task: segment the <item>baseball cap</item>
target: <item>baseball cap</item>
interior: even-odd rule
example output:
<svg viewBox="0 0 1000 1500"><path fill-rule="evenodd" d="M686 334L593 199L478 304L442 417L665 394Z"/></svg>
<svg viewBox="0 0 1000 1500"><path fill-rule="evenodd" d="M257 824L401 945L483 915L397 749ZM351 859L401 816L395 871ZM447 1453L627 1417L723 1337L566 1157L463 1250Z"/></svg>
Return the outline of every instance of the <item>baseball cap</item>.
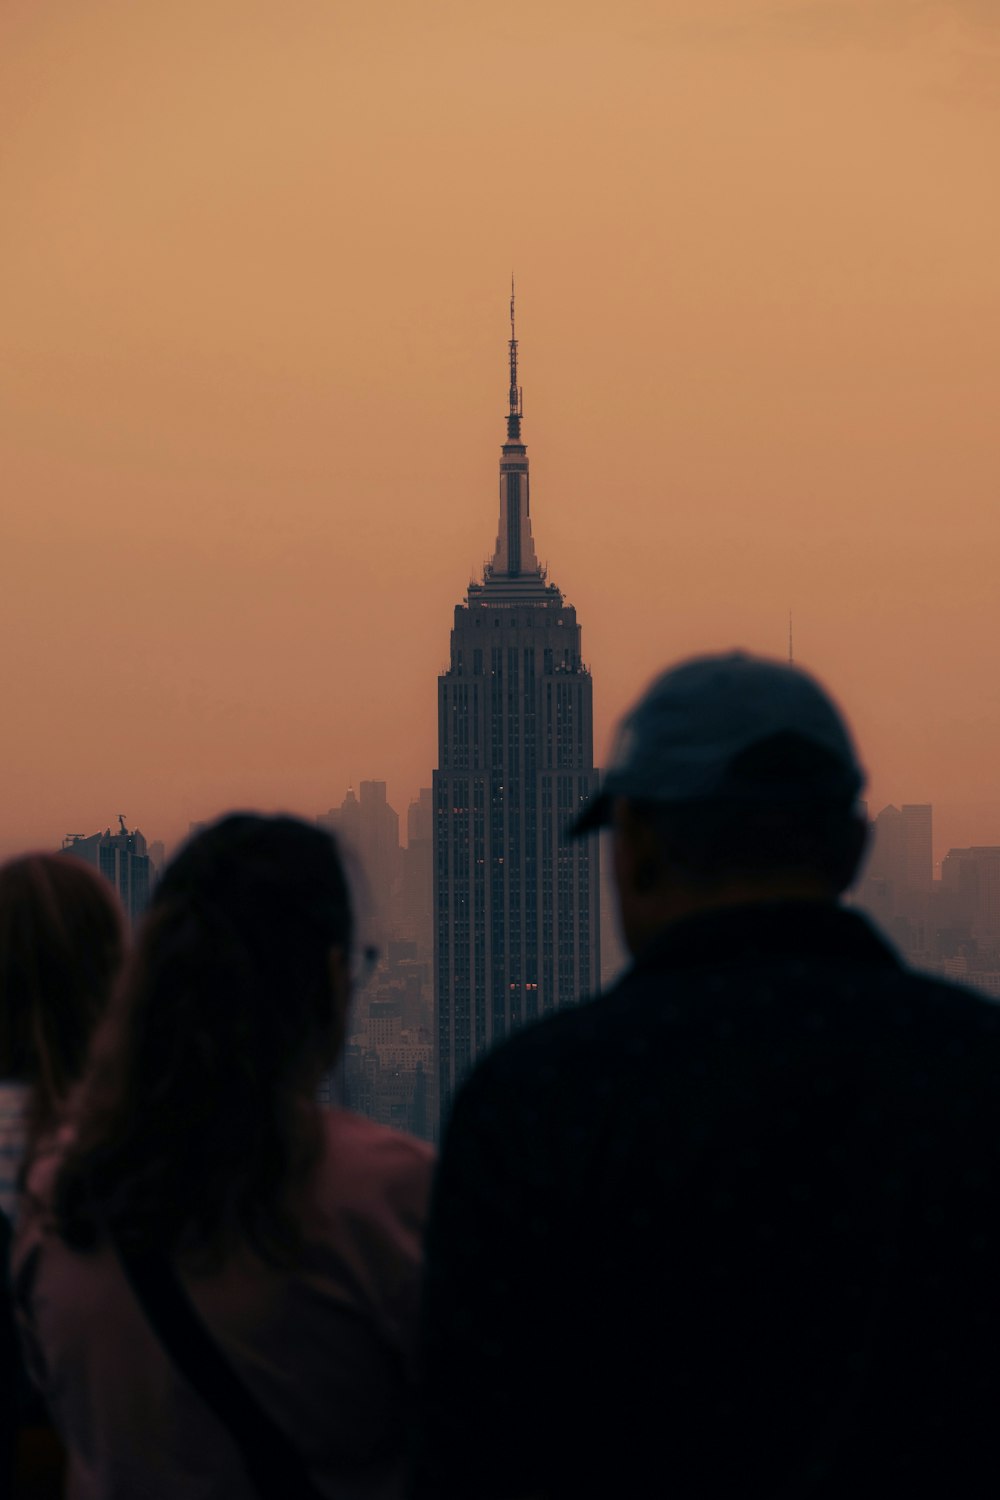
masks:
<svg viewBox="0 0 1000 1500"><path fill-rule="evenodd" d="M614 796L659 803L703 801L853 801L866 781L847 725L831 698L813 677L793 664L736 651L687 659L656 678L621 723L600 792L590 799L570 829L576 836L608 823Z"/></svg>

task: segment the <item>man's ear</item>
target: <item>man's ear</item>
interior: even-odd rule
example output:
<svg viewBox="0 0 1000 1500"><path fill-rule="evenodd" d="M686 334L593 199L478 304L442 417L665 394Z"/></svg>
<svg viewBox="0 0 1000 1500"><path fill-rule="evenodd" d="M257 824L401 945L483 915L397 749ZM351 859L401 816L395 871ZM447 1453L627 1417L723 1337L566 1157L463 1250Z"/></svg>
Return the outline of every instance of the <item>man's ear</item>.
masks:
<svg viewBox="0 0 1000 1500"><path fill-rule="evenodd" d="M641 817L631 802L623 798L616 798L611 815L615 844L615 874L619 883L638 895L642 895L655 888L661 880L664 869L663 853L658 835L647 819Z"/></svg>

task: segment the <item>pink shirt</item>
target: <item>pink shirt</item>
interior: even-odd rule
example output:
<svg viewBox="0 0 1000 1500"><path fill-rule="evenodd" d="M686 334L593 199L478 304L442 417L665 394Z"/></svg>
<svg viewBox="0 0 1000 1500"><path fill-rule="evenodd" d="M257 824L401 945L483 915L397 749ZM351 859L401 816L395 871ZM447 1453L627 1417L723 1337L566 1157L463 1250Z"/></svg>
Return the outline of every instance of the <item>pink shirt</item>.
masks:
<svg viewBox="0 0 1000 1500"><path fill-rule="evenodd" d="M402 1466L410 1405L423 1233L433 1160L430 1146L340 1110L323 1111L327 1148L318 1170L305 1256L292 1273L267 1267L249 1254L229 1260L221 1273L185 1278L185 1285L207 1327L239 1376L294 1443L318 1488L333 1500L393 1500L402 1493ZM255 1495L234 1442L202 1400L174 1370L132 1297L114 1253L108 1248L84 1254L71 1250L46 1226L44 1197L55 1168L50 1157L32 1171L14 1253L14 1290L28 1359L70 1453L69 1500L250 1500Z"/></svg>

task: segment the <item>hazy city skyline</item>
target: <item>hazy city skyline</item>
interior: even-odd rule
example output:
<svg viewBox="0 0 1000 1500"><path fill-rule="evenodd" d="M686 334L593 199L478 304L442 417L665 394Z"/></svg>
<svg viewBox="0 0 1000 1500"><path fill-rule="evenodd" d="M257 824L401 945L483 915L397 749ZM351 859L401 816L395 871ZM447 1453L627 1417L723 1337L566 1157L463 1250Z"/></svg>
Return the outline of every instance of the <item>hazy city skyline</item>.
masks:
<svg viewBox="0 0 1000 1500"><path fill-rule="evenodd" d="M434 683L448 656L446 619L462 580L478 574L495 519L495 436L504 394L495 363L515 267L536 483L545 498L544 550L587 628L586 658L595 675L595 758L604 764L612 723L660 665L695 650L740 646L783 656L792 608L797 660L827 682L852 721L870 778L869 805L934 803L934 859L952 847L1000 844L997 441L1000 210L993 189L1000 136L1000 14L975 0L626 1L612 14L597 5L368 7L349 16L323 3L130 5L100 0L82 11L11 0L0 17L0 458L8 536L2 559L4 855L117 821L169 843L229 806L283 807L315 818L365 779L386 780L390 804L405 810L435 766Z"/></svg>

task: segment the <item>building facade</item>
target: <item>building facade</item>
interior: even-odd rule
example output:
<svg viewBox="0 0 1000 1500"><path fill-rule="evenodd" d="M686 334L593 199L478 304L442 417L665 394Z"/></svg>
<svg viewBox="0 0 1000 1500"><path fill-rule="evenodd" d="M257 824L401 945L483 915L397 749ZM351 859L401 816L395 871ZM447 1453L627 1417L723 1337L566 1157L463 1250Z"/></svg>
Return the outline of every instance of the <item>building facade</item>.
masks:
<svg viewBox="0 0 1000 1500"><path fill-rule="evenodd" d="M870 823L870 847L856 899L910 958L924 951L933 925L933 810L931 804L903 804L901 808L889 804Z"/></svg>
<svg viewBox="0 0 1000 1500"><path fill-rule="evenodd" d="M99 871L114 887L130 922L135 923L145 910L150 898L153 871L145 839L140 831L127 829L124 817L120 816L120 831L113 834L110 828L89 836L74 834L65 839L61 852L83 860Z"/></svg>
<svg viewBox="0 0 1000 1500"><path fill-rule="evenodd" d="M974 846L966 848L952 848L942 862L941 879L946 917L953 926L967 931L977 939L997 939L1000 935L1000 846Z"/></svg>
<svg viewBox="0 0 1000 1500"><path fill-rule="evenodd" d="M375 974L353 1000L340 1078L332 1077L324 1102L338 1098L350 1108L377 1121L431 1140L434 1132L436 1092L433 1070L433 1037L431 1027L430 961L419 955L416 941L391 940Z"/></svg>
<svg viewBox="0 0 1000 1500"><path fill-rule="evenodd" d="M360 781L359 796L350 787L340 805L320 816L317 821L337 837L352 880L354 900L361 938L382 949L396 932L401 857L398 813L387 803L387 787L384 781Z"/></svg>
<svg viewBox="0 0 1000 1500"><path fill-rule="evenodd" d="M517 1027L596 992L600 978L599 842L567 838L568 825L599 784L593 761L592 676L583 661L577 615L537 561L532 532L527 451L521 435L523 409L512 297L508 428L500 459L499 528L492 560L455 610L448 670L438 678L439 764L433 778L435 1032L441 1119L446 1117L454 1090L475 1059Z"/></svg>

